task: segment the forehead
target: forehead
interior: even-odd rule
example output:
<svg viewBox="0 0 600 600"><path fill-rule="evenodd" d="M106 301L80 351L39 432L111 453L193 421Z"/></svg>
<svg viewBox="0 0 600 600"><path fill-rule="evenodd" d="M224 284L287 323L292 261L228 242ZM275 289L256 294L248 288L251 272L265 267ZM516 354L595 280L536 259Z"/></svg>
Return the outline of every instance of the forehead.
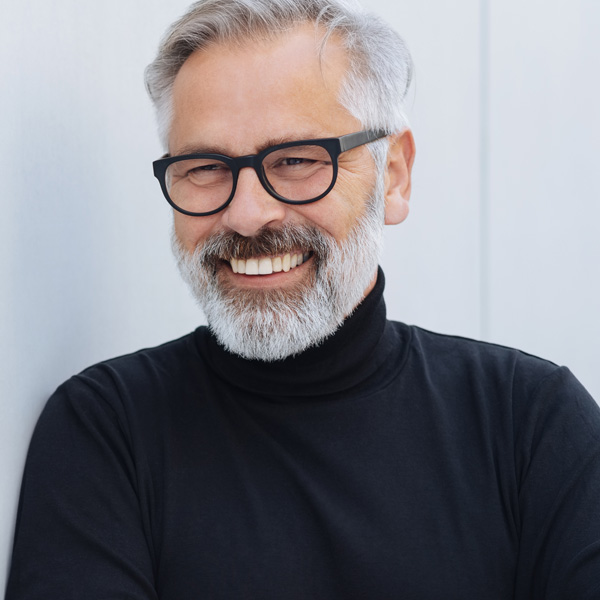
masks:
<svg viewBox="0 0 600 600"><path fill-rule="evenodd" d="M247 41L242 44L215 44L190 56L179 71L173 86L173 119L169 137L170 153L178 153L184 146L221 144L224 150L238 154L254 152L266 139L293 139L336 136L356 130L360 125L339 102L340 91L348 66L348 59L339 39L331 38L319 53L322 32L307 24L268 41Z"/></svg>

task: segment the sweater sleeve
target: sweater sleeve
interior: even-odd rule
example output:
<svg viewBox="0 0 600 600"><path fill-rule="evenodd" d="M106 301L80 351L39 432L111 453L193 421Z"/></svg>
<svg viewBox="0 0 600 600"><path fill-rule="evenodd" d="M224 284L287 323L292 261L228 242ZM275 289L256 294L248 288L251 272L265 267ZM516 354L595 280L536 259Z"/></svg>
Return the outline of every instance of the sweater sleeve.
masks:
<svg viewBox="0 0 600 600"><path fill-rule="evenodd" d="M594 600L600 597L600 408L567 369L561 368L544 378L530 397L530 401L516 408L517 437L516 470L519 493L520 527L520 549L514 597L547 600Z"/></svg>
<svg viewBox="0 0 600 600"><path fill-rule="evenodd" d="M138 600L156 599L150 536L145 526L138 493L138 475L124 414L108 402L84 377L77 376L60 387L47 404L37 424L30 446L22 485L6 600L39 600L51 598L70 600L121 599Z"/></svg>

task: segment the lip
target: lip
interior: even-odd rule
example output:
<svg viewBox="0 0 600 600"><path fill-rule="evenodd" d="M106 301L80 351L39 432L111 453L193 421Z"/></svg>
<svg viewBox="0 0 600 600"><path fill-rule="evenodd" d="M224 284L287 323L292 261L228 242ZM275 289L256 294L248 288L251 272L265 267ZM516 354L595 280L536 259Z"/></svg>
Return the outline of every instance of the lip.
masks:
<svg viewBox="0 0 600 600"><path fill-rule="evenodd" d="M291 285L304 276L308 268L312 266L314 255L311 253L309 257L301 264L287 271L274 272L269 274L259 275L248 275L234 272L229 261L223 260L220 261L221 271L230 281L241 287L254 288L259 288Z"/></svg>
<svg viewBox="0 0 600 600"><path fill-rule="evenodd" d="M310 252L305 252L296 250L280 254L274 255L255 256L248 258L241 259L232 258L229 262L234 273L244 274L253 276L266 275L283 271L288 272L300 265L310 257Z"/></svg>

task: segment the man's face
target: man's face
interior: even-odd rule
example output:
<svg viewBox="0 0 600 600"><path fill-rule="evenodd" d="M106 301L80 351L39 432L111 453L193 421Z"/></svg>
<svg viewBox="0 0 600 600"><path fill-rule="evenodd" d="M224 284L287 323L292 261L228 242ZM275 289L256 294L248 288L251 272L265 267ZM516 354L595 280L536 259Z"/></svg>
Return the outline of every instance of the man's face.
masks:
<svg viewBox="0 0 600 600"><path fill-rule="evenodd" d="M211 152L234 156L254 154L269 146L295 140L341 136L362 129L361 124L342 107L338 100L340 88L347 65L345 53L335 40L330 40L320 61L317 54L318 39L313 26L293 30L283 38L258 44L249 42L241 46L216 45L190 56L177 75L173 90L174 115L169 137L169 153L175 155L197 152ZM191 255L219 236L233 236L237 240L257 241L264 232L310 231L338 246L357 242L353 232L367 211L367 202L376 185L375 162L365 146L343 153L339 159L339 172L335 187L325 198L308 205L287 205L270 196L260 183L253 169L243 169L240 173L235 196L229 206L214 215L197 218L174 212L174 230L181 259ZM314 286L318 270L324 269L308 235L290 254L304 254L305 261L297 267L262 275L235 273L226 255L205 266L202 282L194 287L198 297L209 284L222 292L217 301L256 307L267 298L293 302ZM368 264L354 265L362 274L359 295L345 311L350 312L373 286L376 278L376 263L369 259ZM256 247L254 259L271 258L273 267L277 264L276 252L266 253ZM379 231L372 231L373 245L378 246ZM188 265L188 280L193 279L190 269L201 268ZM215 326L207 312L210 326Z"/></svg>

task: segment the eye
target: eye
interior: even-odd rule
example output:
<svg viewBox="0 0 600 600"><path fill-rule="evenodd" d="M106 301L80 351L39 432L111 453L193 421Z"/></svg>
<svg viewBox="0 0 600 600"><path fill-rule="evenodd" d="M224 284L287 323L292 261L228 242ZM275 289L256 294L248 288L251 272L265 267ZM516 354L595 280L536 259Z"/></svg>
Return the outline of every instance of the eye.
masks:
<svg viewBox="0 0 600 600"><path fill-rule="evenodd" d="M186 159L178 161L172 164L167 172L167 184L170 190L177 184L182 190L189 185L206 187L227 186L231 185L232 174L228 165L222 161L211 158L204 158L200 158Z"/></svg>
<svg viewBox="0 0 600 600"><path fill-rule="evenodd" d="M325 148L315 145L307 144L287 147L275 150L268 155L263 163L263 165L267 171L276 172L284 176L284 172L296 173L297 172L311 172L316 169L331 165L331 157Z"/></svg>
<svg viewBox="0 0 600 600"><path fill-rule="evenodd" d="M227 166L222 163L215 163L211 164L207 164L193 167L189 169L186 174L201 174L204 172L212 172L224 169L227 169Z"/></svg>
<svg viewBox="0 0 600 600"><path fill-rule="evenodd" d="M281 166L299 166L303 165L306 166L315 162L315 159L296 157L286 157L280 159L278 164L273 165L274 167Z"/></svg>

